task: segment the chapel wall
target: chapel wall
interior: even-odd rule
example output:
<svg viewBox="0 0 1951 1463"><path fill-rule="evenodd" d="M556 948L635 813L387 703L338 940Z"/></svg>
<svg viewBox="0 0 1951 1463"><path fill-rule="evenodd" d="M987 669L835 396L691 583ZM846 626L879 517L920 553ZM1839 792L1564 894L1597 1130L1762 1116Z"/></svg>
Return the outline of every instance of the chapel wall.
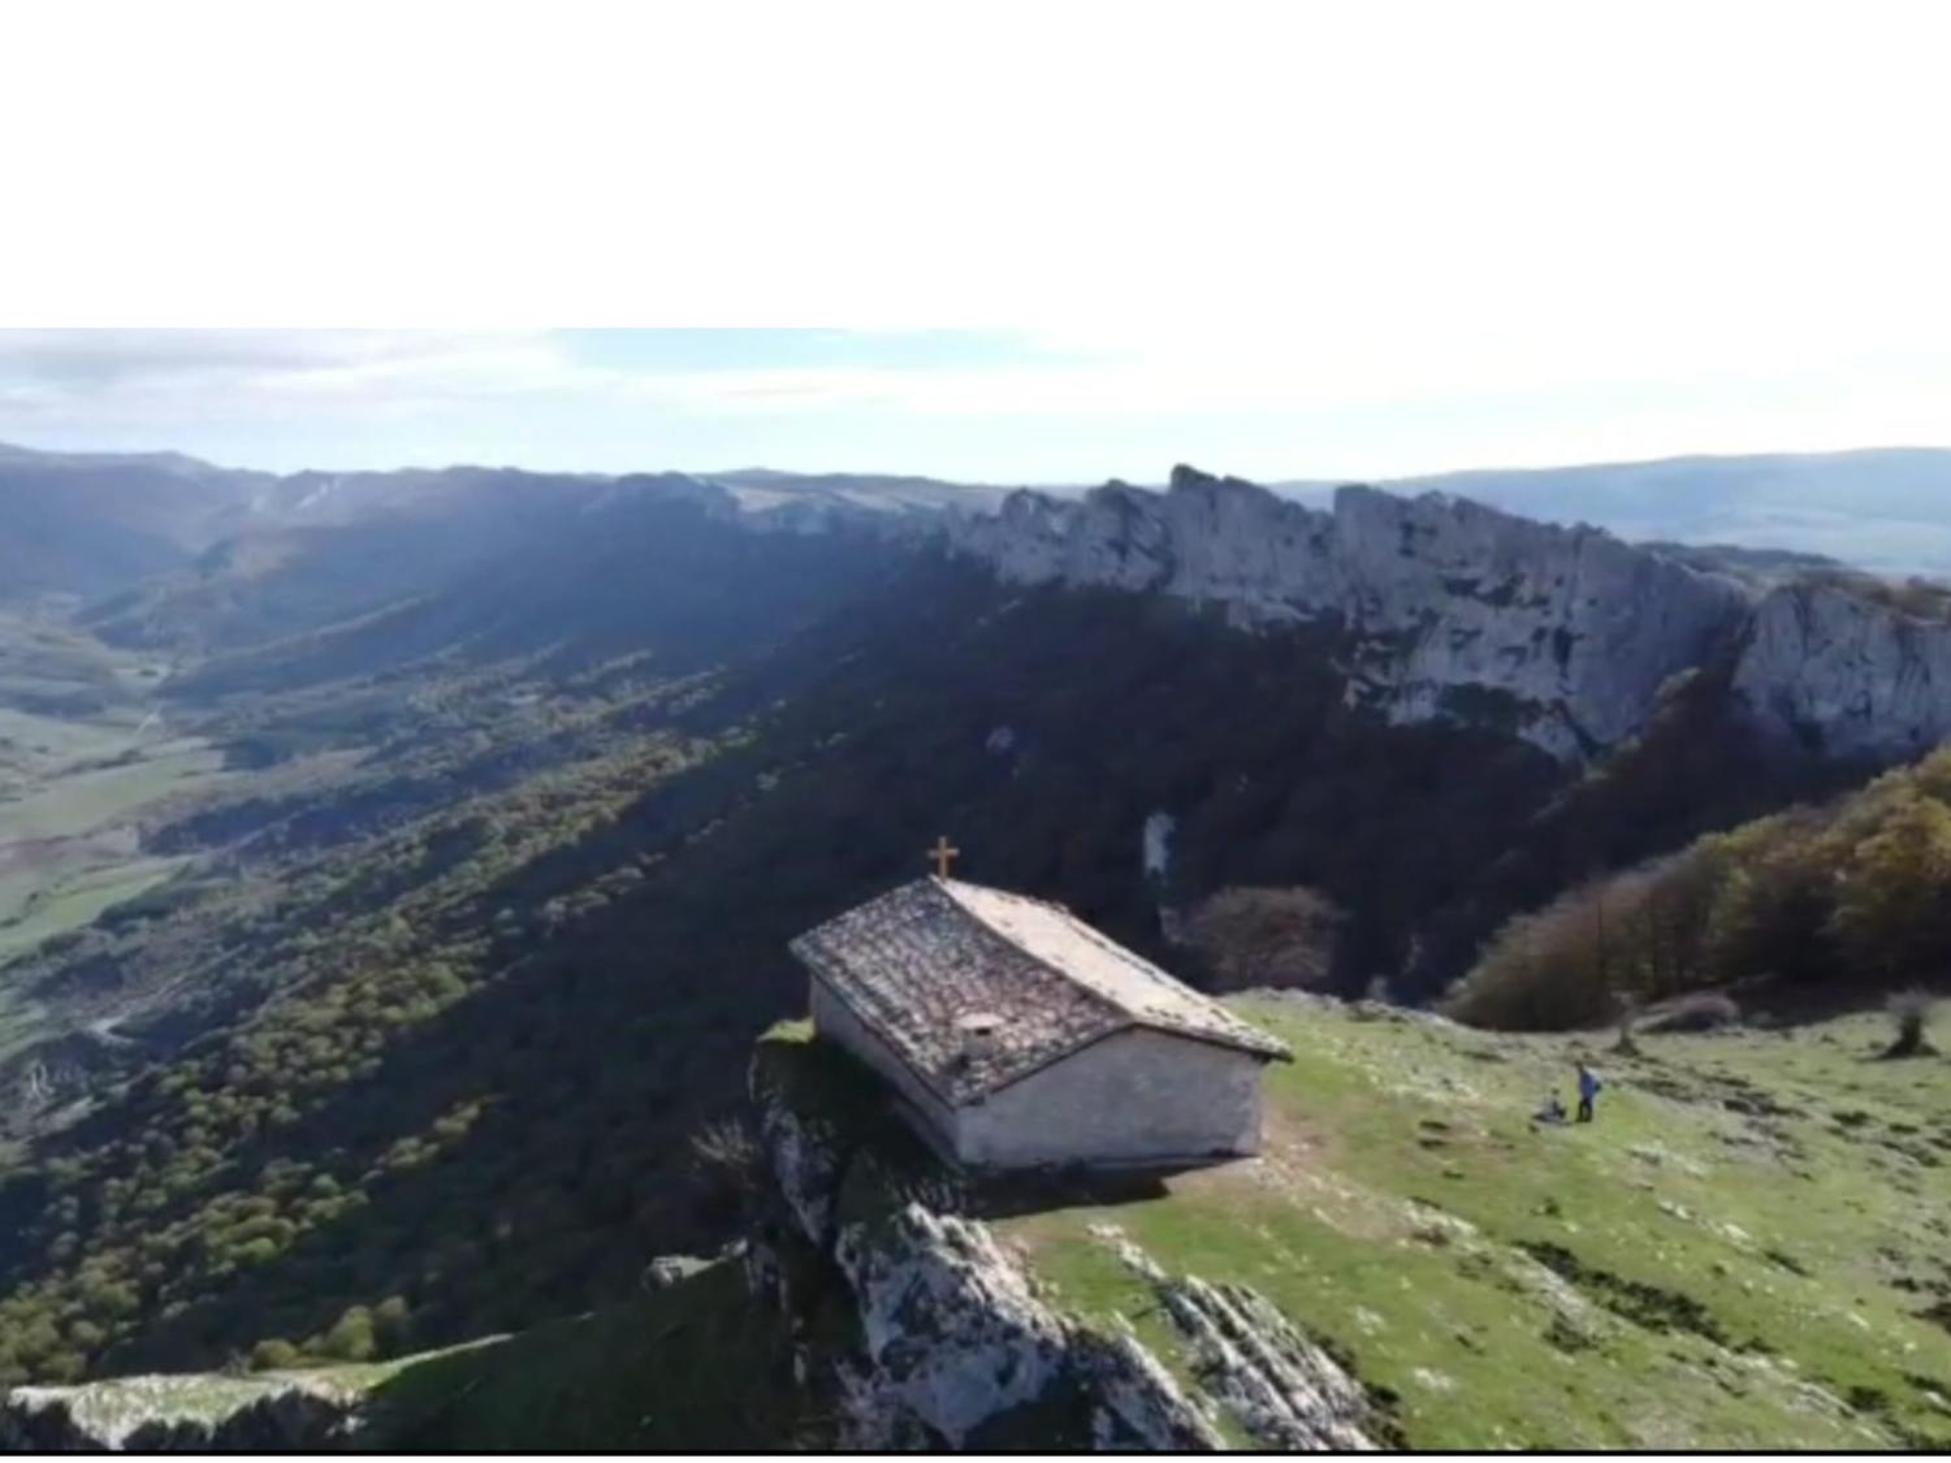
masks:
<svg viewBox="0 0 1951 1463"><path fill-rule="evenodd" d="M891 1046L871 1030L817 974L810 980L809 1009L817 1036L840 1045L894 1086L928 1142L952 1155L953 1114L949 1108L919 1080Z"/></svg>
<svg viewBox="0 0 1951 1463"><path fill-rule="evenodd" d="M1133 1029L1105 1038L955 1114L956 1154L971 1166L1009 1167L1082 1161L1120 1163L1205 1159L1259 1151L1262 1061L1235 1049L1145 1029Z"/></svg>

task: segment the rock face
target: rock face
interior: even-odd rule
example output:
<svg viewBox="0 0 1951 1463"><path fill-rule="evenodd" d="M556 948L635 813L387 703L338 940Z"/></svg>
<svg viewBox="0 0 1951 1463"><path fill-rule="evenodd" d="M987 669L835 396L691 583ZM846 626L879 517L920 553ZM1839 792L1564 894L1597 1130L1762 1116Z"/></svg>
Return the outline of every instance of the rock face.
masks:
<svg viewBox="0 0 1951 1463"><path fill-rule="evenodd" d="M982 1224L911 1202L887 1217L842 1225L831 1255L850 1290L860 1335L860 1354L829 1358L841 1404L840 1447L865 1450L1014 1445L1008 1430L1013 1414L1037 1413L1038 1441L1124 1450L1209 1451L1224 1447L1224 1438L1157 1359L1128 1333L1103 1334L1056 1312L1038 1296L1026 1272Z"/></svg>
<svg viewBox="0 0 1951 1463"><path fill-rule="evenodd" d="M1914 617L1832 585L1784 587L1769 593L1757 608L1733 686L1772 724L1804 733L1829 755L1878 759L1919 755L1951 735L1951 624Z"/></svg>
<svg viewBox="0 0 1951 1463"><path fill-rule="evenodd" d="M1237 480L1212 478L1181 466L1163 495L1112 484L1072 503L1019 492L993 517L956 519L948 529L954 548L990 563L1005 580L1147 590L1223 607L1232 621L1247 628L1328 619L1348 629L1350 693L1407 722L1468 710L1470 693L1501 693L1518 733L1564 758L1628 737L1645 721L1663 681L1711 656L1745 617L1749 593L1739 584L1624 543L1597 529L1554 527L1439 494L1409 500L1360 486L1340 489L1327 513Z"/></svg>
<svg viewBox="0 0 1951 1463"><path fill-rule="evenodd" d="M1322 1349L1306 1339L1263 1297L1239 1285L1216 1289L1195 1277L1162 1277L1157 1283L1161 1299L1175 1326L1191 1341L1201 1381L1260 1443L1279 1451L1369 1451L1376 1446L1364 1430L1371 1408L1364 1391Z"/></svg>
<svg viewBox="0 0 1951 1463"><path fill-rule="evenodd" d="M190 1375L138 1377L73 1387L16 1387L0 1406L0 1451L16 1452L320 1452L346 1449L357 1426L358 1396L319 1377L267 1375L245 1378Z"/></svg>
<svg viewBox="0 0 1951 1463"><path fill-rule="evenodd" d="M1027 1269L981 1221L945 1210L969 1197L955 1182L897 1166L826 1117L797 1108L805 1093L778 1070L794 1056L786 1047L767 1055L763 1044L751 1085L765 1157L776 1187L779 1230L758 1238L748 1251L747 1278L762 1297L788 1311L823 1293L830 1305L836 1293L858 1342L839 1354L807 1346L798 1365L808 1379L824 1377L836 1400L840 1447L866 1450L1022 1447L1212 1451L1227 1446L1215 1419L1229 1414L1249 1435L1283 1449L1348 1450L1374 1446L1365 1428L1373 1408L1361 1387L1257 1295L1147 1270L1160 1302L1185 1340L1198 1385L1189 1391L1126 1325L1093 1326L1056 1308ZM828 1268L838 1284L811 1282L807 1271ZM830 1317L825 1326L796 1325L801 1334L834 1330Z"/></svg>
<svg viewBox="0 0 1951 1463"><path fill-rule="evenodd" d="M1680 672L1739 655L1735 687L1771 732L1796 732L1837 754L1897 757L1924 747L1951 729L1951 631L1841 589L1782 588L1763 594L1755 585L1591 528L1552 526L1437 493L1408 499L1364 487L1341 488L1325 512L1238 480L1214 478L1181 466L1162 495L1115 483L1075 500L1016 492L992 515L947 514L941 527L951 551L980 560L1010 583L1091 586L1158 593L1222 608L1230 622L1248 629L1318 621L1344 629L1349 696L1402 723L1450 717L1501 724L1563 760L1575 760L1637 734L1653 714L1662 687Z"/></svg>

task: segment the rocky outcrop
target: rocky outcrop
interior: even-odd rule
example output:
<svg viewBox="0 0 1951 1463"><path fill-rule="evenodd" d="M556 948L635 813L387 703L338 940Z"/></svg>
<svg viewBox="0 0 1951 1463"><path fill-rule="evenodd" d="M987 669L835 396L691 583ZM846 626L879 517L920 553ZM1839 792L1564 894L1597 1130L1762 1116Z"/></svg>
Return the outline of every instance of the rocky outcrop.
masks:
<svg viewBox="0 0 1951 1463"><path fill-rule="evenodd" d="M244 1378L198 1375L137 1377L70 1387L23 1387L14 1389L0 1406L0 1451L19 1452L320 1452L346 1449L357 1427L360 1394L319 1377L269 1374Z"/></svg>
<svg viewBox="0 0 1951 1463"><path fill-rule="evenodd" d="M1365 1431L1372 1408L1365 1391L1317 1345L1302 1335L1272 1304L1256 1293L1242 1286L1214 1287L1195 1277L1162 1277L1157 1284L1160 1297L1175 1326L1188 1338L1202 1386L1219 1399L1254 1439L1279 1451L1368 1451L1376 1446Z"/></svg>
<svg viewBox="0 0 1951 1463"><path fill-rule="evenodd" d="M1218 1448L1223 1440L1152 1355L1128 1335L1103 1337L1054 1311L1037 1297L1021 1265L1001 1249L985 1225L911 1204L881 1222L846 1227L833 1256L853 1288L862 1329L864 1364L853 1368L850 1443L874 1448L920 1437L962 1448L1021 1409L1043 1408L1086 1419L1090 1438L1101 1445L1176 1450Z"/></svg>
<svg viewBox="0 0 1951 1463"><path fill-rule="evenodd" d="M1488 692L1518 733L1564 758L1620 740L1642 726L1663 683L1725 645L1746 616L1749 591L1731 577L1705 573L1592 528L1551 526L1436 493L1409 499L1358 486L1340 489L1330 511L1317 510L1239 480L1213 478L1181 466L1163 495L1114 484L1072 502L1019 492L995 516L954 518L946 529L953 549L988 562L1005 580L1148 590L1223 608L1232 622L1248 628L1327 620L1347 630L1350 694L1405 722L1471 712Z"/></svg>
<svg viewBox="0 0 1951 1463"><path fill-rule="evenodd" d="M980 560L1009 583L1093 586L1158 593L1219 608L1244 629L1322 622L1344 630L1349 697L1401 722L1454 719L1501 725L1564 760L1575 760L1635 735L1646 725L1673 676L1711 663L1736 664L1734 686L1767 731L1796 734L1832 754L1890 759L1914 753L1951 733L1951 629L1871 594L1836 586L1767 587L1753 576L1718 571L1708 556L1628 544L1597 528L1548 525L1436 492L1408 498L1358 486L1342 487L1323 511L1250 484L1179 467L1163 494L1114 483L1075 500L1016 492L994 514L946 514L940 525L951 551Z"/></svg>
<svg viewBox="0 0 1951 1463"><path fill-rule="evenodd" d="M1032 1271L979 1220L950 1210L974 1197L957 1182L885 1153L830 1113L808 1110L820 1086L804 1074L821 1066L818 1047L789 1040L762 1042L751 1083L767 1165L777 1186L774 1231L760 1234L747 1253L747 1280L768 1303L796 1312L837 1298L855 1342L838 1352L803 1342L799 1371L833 1395L839 1446L872 1450L1039 1447L1205 1451L1227 1446L1216 1420L1229 1414L1246 1434L1284 1449L1343 1450L1373 1446L1365 1427L1372 1409L1365 1391L1259 1296L1235 1287L1219 1289L1147 1268L1161 1305L1178 1329L1198 1385L1190 1389L1117 1317L1108 1328L1064 1313L1040 1287ZM836 1332L830 1312L822 1322L794 1313L791 1330L802 1338ZM831 1283L808 1282L814 1265L826 1267Z"/></svg>
<svg viewBox="0 0 1951 1463"><path fill-rule="evenodd" d="M1093 1236L1112 1247L1122 1261L1151 1285L1163 1311L1187 1344L1190 1364L1202 1389L1252 1438L1272 1449L1284 1451L1369 1451L1377 1446L1370 1434L1376 1410L1364 1388L1319 1345L1302 1334L1279 1310L1258 1293L1242 1285L1213 1286L1196 1277L1168 1275L1115 1225L1092 1226Z"/></svg>
<svg viewBox="0 0 1951 1463"><path fill-rule="evenodd" d="M1951 735L1951 624L1915 615L1833 583L1777 588L1757 606L1733 685L1772 726L1795 733L1829 755L1884 760L1923 753Z"/></svg>
<svg viewBox="0 0 1951 1463"><path fill-rule="evenodd" d="M771 1061L764 1045L748 1072L748 1091L766 1163L767 1181L801 1235L822 1251L832 1243L835 1205L849 1150L839 1126L809 1110L811 1105L794 1101L779 1061Z"/></svg>

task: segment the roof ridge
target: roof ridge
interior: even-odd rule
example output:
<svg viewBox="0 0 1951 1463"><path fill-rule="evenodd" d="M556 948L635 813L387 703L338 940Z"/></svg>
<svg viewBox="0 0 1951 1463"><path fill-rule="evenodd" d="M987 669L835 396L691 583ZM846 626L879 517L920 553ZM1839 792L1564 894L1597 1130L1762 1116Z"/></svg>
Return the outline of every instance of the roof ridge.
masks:
<svg viewBox="0 0 1951 1463"><path fill-rule="evenodd" d="M1284 1045L1054 901L928 873L886 890L791 940L788 948L850 1008L862 1027L895 1052L927 1092L954 1105L999 1090L1047 1064L1119 1031L1149 1030L1278 1059L1289 1055ZM958 1024L972 1013L1004 1016L996 1033L973 1047Z"/></svg>
<svg viewBox="0 0 1951 1463"><path fill-rule="evenodd" d="M1032 948L1016 935L989 922L977 911L956 899L946 886L954 884L1050 910L1062 915L1099 942L1110 945L1114 953L1121 949L1074 914L1067 906L1034 896L967 881L944 879L931 875L929 879L939 884L960 912L1044 971L1125 1018L1125 1027L1144 1024L1138 1014L1114 994L1101 989Z"/></svg>
<svg viewBox="0 0 1951 1463"><path fill-rule="evenodd" d="M1125 1026L1221 1041L1290 1058L1286 1044L1232 1013L1214 997L1195 988L1090 924L1062 903L1019 892L961 881L931 877L964 913L1057 978L1110 1006L1125 1018ZM981 913L955 897L948 885L954 884L1052 912L1068 924L1074 934L1151 986L1163 985L1163 994L1175 1000L1188 1000L1211 1025L1202 1027L1196 1019L1180 1018L1133 1001L1129 994L1107 989L1087 975L1038 952L1019 935L990 923Z"/></svg>

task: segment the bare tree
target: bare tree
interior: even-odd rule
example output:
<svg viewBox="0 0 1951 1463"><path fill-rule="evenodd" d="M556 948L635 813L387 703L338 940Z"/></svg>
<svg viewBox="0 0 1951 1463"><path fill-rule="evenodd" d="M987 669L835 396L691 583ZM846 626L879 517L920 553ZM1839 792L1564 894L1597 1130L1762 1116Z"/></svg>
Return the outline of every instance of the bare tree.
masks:
<svg viewBox="0 0 1951 1463"><path fill-rule="evenodd" d="M1236 990L1256 987L1313 988L1324 985L1334 971L1336 942L1346 915L1330 900L1313 889L1298 887L1235 887L1219 891L1201 904L1187 921L1187 937L1203 959L1215 990Z"/></svg>
<svg viewBox="0 0 1951 1463"><path fill-rule="evenodd" d="M1895 1033L1892 1045L1883 1053L1886 1058L1904 1058L1931 1054L1933 1049L1927 1039L1927 1031L1935 1006L1935 999L1925 990L1915 988L1891 995L1886 1005Z"/></svg>

